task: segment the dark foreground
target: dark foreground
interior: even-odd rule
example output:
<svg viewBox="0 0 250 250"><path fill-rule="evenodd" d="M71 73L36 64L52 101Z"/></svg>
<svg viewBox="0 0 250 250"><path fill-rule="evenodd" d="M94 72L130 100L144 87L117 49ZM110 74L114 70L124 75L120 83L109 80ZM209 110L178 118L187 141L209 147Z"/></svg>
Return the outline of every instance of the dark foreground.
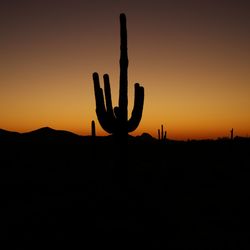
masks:
<svg viewBox="0 0 250 250"><path fill-rule="evenodd" d="M1 142L1 211L1 238L12 241L24 246L32 239L41 244L47 240L57 241L55 249L65 248L69 249L114 247L118 249L122 247L129 249L135 247L139 249L146 247L153 249L249 249L250 222L249 218L250 208L250 141L246 139L192 142L169 142L165 144L135 140L129 144L127 164L125 159L120 160L116 153L117 149L107 140L94 142L89 139L84 141L44 141L28 139L24 140Z"/></svg>

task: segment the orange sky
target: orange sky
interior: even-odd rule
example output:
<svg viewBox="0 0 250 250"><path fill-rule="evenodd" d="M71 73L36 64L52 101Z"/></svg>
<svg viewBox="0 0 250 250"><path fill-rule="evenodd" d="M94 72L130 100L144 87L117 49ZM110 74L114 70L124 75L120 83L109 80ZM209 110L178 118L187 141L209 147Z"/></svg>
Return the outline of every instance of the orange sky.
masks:
<svg viewBox="0 0 250 250"><path fill-rule="evenodd" d="M97 122L92 77L94 71L101 75L107 72L110 76L113 102L116 106L118 99L119 59L119 14L123 11L127 14L129 66L129 105L133 105L133 83L138 82L145 87L145 101L142 121L136 131L131 134L138 135L145 132L157 137L157 130L162 123L167 128L168 136L174 139L203 138L215 138L229 135L229 130L233 127L237 135L246 136L250 134L250 37L249 33L250 27L249 4L244 1L163 1L123 1L119 0L67 1L32 1L28 0L20 1L15 0L0 2L0 108L0 128L22 132L36 129L44 126L71 131L83 135L90 135L91 119L96 121L98 135L106 135Z"/></svg>

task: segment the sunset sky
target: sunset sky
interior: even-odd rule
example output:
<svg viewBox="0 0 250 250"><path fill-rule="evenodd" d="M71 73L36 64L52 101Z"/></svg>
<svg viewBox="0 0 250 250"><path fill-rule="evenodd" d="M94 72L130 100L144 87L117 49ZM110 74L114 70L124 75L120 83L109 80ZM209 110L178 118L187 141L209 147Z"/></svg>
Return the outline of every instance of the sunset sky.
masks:
<svg viewBox="0 0 250 250"><path fill-rule="evenodd" d="M132 108L134 92L133 86L136 81L145 87L145 100L142 121L133 135L139 135L146 131L156 138L158 129L163 123L171 139L206 138L214 138L228 136L232 127L236 135L249 136L250 128L250 1L228 0L105 0L0 0L0 128L13 131L24 132L47 126L57 129L67 130L83 135L90 135L91 120L96 120L97 135L106 135L98 123L95 112L95 104L92 73L97 71L101 76L107 72L110 76L113 104L117 106L119 85L119 13L125 13L127 17L129 69L129 117Z"/></svg>

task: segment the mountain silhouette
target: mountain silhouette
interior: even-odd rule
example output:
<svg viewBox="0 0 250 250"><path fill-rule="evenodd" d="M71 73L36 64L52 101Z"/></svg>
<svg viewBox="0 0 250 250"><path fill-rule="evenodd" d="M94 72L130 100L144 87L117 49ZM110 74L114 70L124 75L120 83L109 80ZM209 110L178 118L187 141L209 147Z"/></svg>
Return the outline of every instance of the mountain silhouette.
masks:
<svg viewBox="0 0 250 250"><path fill-rule="evenodd" d="M64 138L79 138L80 136L71 132L63 130L56 130L49 127L43 127L36 130L24 133L22 135L27 137L40 138L59 138L59 137Z"/></svg>
<svg viewBox="0 0 250 250"><path fill-rule="evenodd" d="M59 142L57 143L64 142L76 142L81 140L81 136L68 131L61 130L57 130L47 127L43 127L36 130L28 132L21 133L8 131L6 130L1 129L0 131L0 142L2 141L1 140L7 142L20 142L24 141L29 142Z"/></svg>
<svg viewBox="0 0 250 250"><path fill-rule="evenodd" d="M20 134L20 133L12 131L4 130L5 129L0 129L0 137L15 136L21 135Z"/></svg>
<svg viewBox="0 0 250 250"><path fill-rule="evenodd" d="M27 142L49 142L47 143L54 142L62 143L73 142L80 142L84 144L95 141L97 143L103 143L107 142L112 143L113 139L111 135L107 136L96 136L93 139L91 135L84 135L86 136L79 135L69 131L63 130L58 130L48 127L44 127L31 131L22 133L0 129L0 142L11 142L15 141L17 142L25 140ZM128 135L128 142L133 143L137 141L139 142L152 143L156 141L156 138L153 138L150 134L146 133L142 133L140 136L136 136Z"/></svg>
<svg viewBox="0 0 250 250"><path fill-rule="evenodd" d="M0 144L3 143L3 144L6 143L11 143L15 142L21 138L21 134L17 132L10 131L2 129L0 129Z"/></svg>

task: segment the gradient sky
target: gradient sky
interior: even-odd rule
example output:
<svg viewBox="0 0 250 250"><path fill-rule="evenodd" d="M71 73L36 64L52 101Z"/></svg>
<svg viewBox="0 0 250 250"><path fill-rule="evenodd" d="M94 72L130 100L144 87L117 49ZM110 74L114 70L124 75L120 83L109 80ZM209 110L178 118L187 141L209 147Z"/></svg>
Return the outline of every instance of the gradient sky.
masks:
<svg viewBox="0 0 250 250"><path fill-rule="evenodd" d="M123 12L127 14L129 66L129 105L133 104L133 83L138 82L145 87L145 101L142 121L133 135L138 135L146 131L156 137L158 129L162 123L167 129L169 137L175 139L200 138L213 138L229 136L229 131L233 127L237 135L247 136L250 132L250 2L238 0L171 0L125 0L48 0L0 0L0 128L22 132L36 129L44 126L71 131L83 135L90 135L91 119L96 121L98 135L107 135L97 123L92 75L95 71L100 74L109 73L111 82L113 104L117 105L118 97L119 61L119 14ZM129 106L129 112L133 107Z"/></svg>

